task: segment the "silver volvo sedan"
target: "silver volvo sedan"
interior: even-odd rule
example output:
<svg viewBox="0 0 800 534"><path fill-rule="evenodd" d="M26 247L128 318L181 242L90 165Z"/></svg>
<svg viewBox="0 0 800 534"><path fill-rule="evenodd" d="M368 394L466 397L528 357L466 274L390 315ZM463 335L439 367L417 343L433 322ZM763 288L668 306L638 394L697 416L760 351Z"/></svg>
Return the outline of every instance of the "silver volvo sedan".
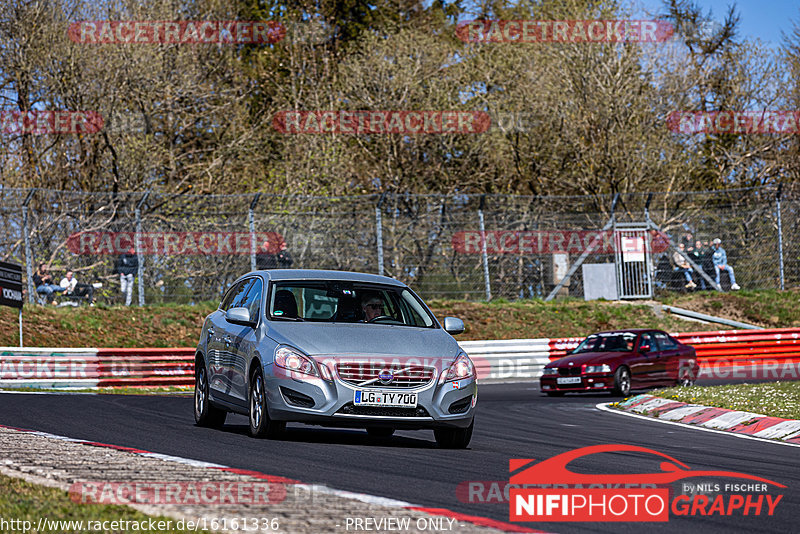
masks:
<svg viewBox="0 0 800 534"><path fill-rule="evenodd" d="M396 429L432 429L438 445L445 448L466 448L471 439L477 390L475 366L451 335L464 332L462 320L446 316L442 326L423 302L408 286L389 277L348 272L305 270L266 270L252 272L239 278L225 294L218 309L206 318L197 348L195 366L195 420L199 426L222 427L228 411L249 416L251 435L258 437L279 437L288 421L335 427L362 427L375 437L390 437Z"/></svg>

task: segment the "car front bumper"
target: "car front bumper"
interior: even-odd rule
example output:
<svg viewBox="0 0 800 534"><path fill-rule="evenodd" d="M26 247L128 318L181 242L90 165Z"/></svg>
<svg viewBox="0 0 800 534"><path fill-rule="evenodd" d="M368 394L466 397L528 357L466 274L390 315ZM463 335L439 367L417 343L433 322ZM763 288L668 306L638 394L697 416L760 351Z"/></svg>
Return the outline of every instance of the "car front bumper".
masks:
<svg viewBox="0 0 800 534"><path fill-rule="evenodd" d="M269 415L273 420L337 427L373 427L382 426L405 429L466 428L472 423L477 399L477 384L474 377L439 385L436 380L422 387L410 388L357 388L338 379L328 381L317 378L302 378L279 376L267 373L266 383L267 387ZM417 408L363 407L354 406L354 397L357 389L364 391L370 389L417 394Z"/></svg>
<svg viewBox="0 0 800 534"><path fill-rule="evenodd" d="M611 374L592 374L590 375L584 374L577 377L581 379L580 383L568 384L560 384L557 382L558 376L542 376L540 379L540 388L542 392L577 392L600 391L608 391L614 389L614 376Z"/></svg>

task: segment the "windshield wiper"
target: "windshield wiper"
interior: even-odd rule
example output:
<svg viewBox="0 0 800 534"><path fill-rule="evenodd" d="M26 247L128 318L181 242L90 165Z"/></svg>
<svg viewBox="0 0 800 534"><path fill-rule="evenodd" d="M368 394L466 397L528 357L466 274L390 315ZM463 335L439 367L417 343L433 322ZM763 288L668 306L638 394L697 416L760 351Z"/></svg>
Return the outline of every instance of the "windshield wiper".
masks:
<svg viewBox="0 0 800 534"><path fill-rule="evenodd" d="M286 321L303 322L304 320L305 319L298 317L276 316L275 316L271 316L271 319L274 320Z"/></svg>

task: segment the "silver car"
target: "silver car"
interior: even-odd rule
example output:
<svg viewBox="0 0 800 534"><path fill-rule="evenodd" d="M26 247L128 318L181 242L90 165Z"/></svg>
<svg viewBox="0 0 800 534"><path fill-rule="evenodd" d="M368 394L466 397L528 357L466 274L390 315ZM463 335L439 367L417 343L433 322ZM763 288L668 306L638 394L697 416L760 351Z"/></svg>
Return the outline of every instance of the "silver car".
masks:
<svg viewBox="0 0 800 534"><path fill-rule="evenodd" d="M451 335L463 332L463 321L447 316L442 326L419 297L403 283L387 277L349 272L304 270L267 270L251 272L237 280L225 294L218 309L206 318L197 348L195 367L195 420L199 426L222 427L228 411L249 416L251 435L259 437L278 437L290 421L324 426L365 428L372 436L390 437L396 429L433 429L437 443L444 448L466 448L470 442L477 394L476 373L472 362Z"/></svg>

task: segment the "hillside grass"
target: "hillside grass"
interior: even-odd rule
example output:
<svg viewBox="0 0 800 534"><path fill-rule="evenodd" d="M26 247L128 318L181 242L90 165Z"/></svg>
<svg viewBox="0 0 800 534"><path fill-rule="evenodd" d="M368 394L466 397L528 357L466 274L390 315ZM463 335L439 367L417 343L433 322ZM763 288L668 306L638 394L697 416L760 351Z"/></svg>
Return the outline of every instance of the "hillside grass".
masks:
<svg viewBox="0 0 800 534"><path fill-rule="evenodd" d="M466 325L466 332L458 336L458 340L558 337L580 337L596 331L632 327L660 328L670 332L683 331L718 330L726 327L686 321L656 311L652 303L585 302L578 299L563 299L548 303L541 300L474 302L450 300L430 300L429 304L439 320L448 315L462 318ZM35 306L25 306L23 313L23 334L25 346L55 347L186 347L196 345L204 318L216 308L217 302L205 302L194 306L182 305L131 306L62 308ZM784 291L744 291L723 294L712 292L695 293L673 297L663 302L676 306L767 327L800 326L800 294L797 290ZM18 346L17 311L3 306L0 310L0 346Z"/></svg>

